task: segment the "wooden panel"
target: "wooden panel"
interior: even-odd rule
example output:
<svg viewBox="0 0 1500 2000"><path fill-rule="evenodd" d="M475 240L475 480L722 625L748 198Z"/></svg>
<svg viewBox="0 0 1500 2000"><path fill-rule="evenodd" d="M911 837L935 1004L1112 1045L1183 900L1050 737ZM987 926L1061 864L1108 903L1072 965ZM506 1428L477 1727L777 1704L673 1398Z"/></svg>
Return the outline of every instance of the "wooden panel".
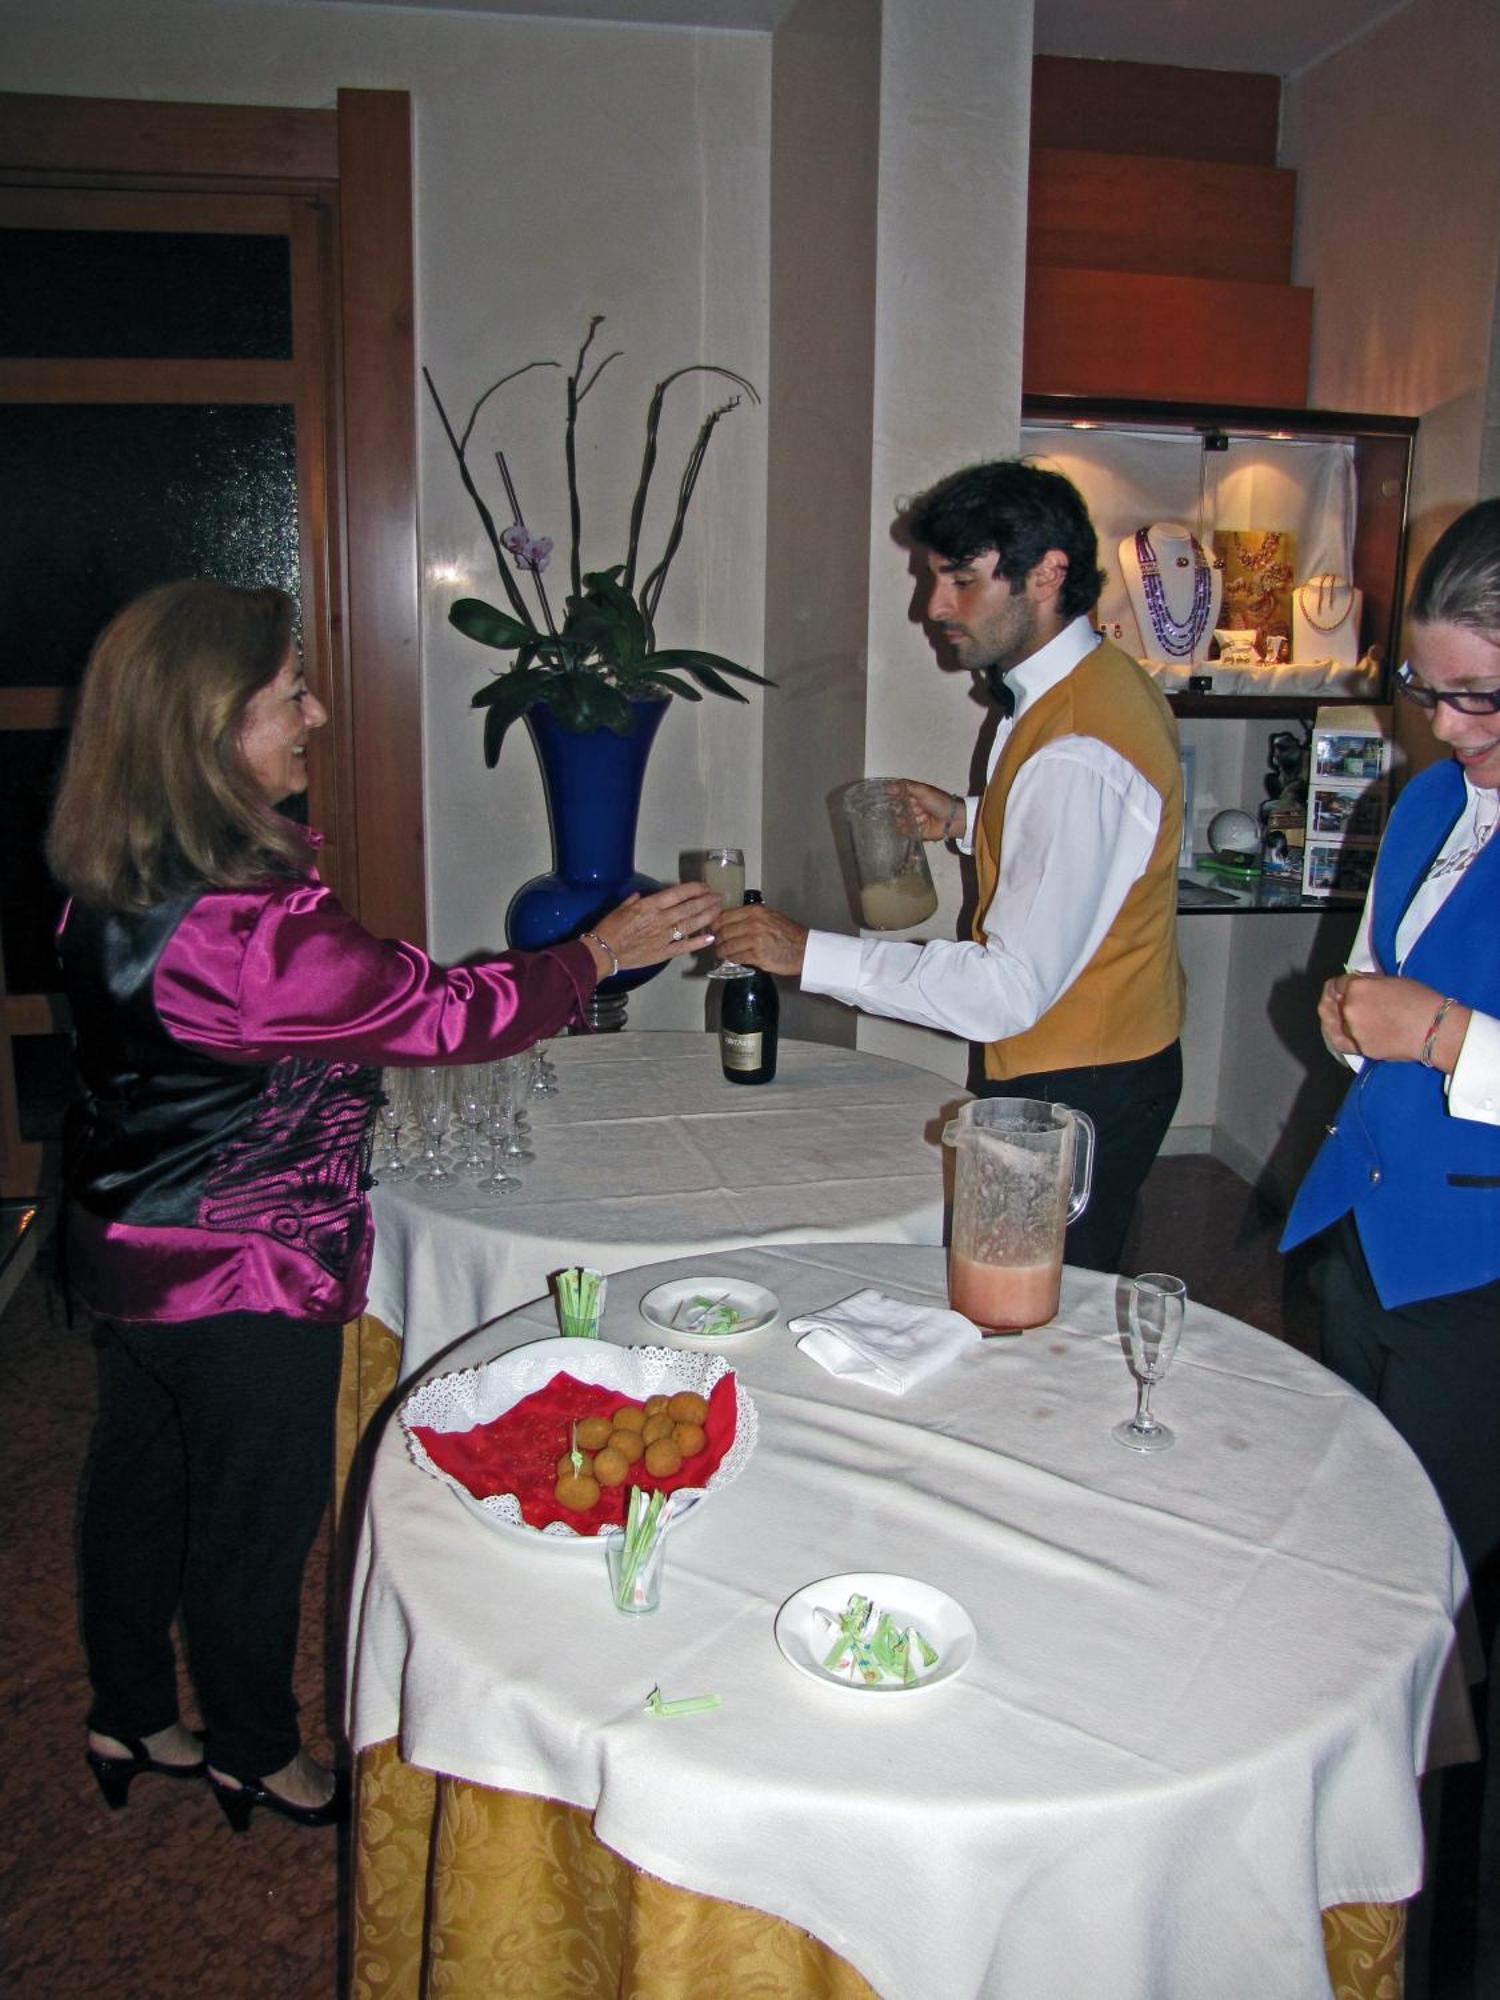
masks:
<svg viewBox="0 0 1500 2000"><path fill-rule="evenodd" d="M0 999L5 1030L12 1038L24 1036L45 1036L67 1032L72 1024L66 998L61 994L9 994Z"/></svg>
<svg viewBox="0 0 1500 2000"><path fill-rule="evenodd" d="M55 404L285 404L294 401L296 382L292 361L138 360L68 360L0 360L0 402Z"/></svg>
<svg viewBox="0 0 1500 2000"><path fill-rule="evenodd" d="M334 180L338 173L337 125L333 112L216 104L162 104L132 100L84 99L34 94L0 93L0 169L128 174L186 174L194 177L239 176Z"/></svg>
<svg viewBox="0 0 1500 2000"><path fill-rule="evenodd" d="M1306 403L1312 293L1302 288L1120 273L1036 268L1029 272L1022 381L1026 393L1134 397L1296 407Z"/></svg>
<svg viewBox="0 0 1500 2000"><path fill-rule="evenodd" d="M346 539L344 564L354 740L354 806L358 853L357 915L374 932L426 942L416 502L416 434L410 110L406 93L352 90L339 92Z"/></svg>
<svg viewBox="0 0 1500 2000"><path fill-rule="evenodd" d="M47 731L66 727L72 711L73 690L68 688L40 686L0 688L0 731L36 730Z"/></svg>
<svg viewBox="0 0 1500 2000"><path fill-rule="evenodd" d="M1363 437L1355 442L1355 469L1357 498L1352 580L1363 592L1361 644L1378 646L1387 675L1396 663L1395 650L1400 642L1406 543L1406 501L1413 446L1412 439Z"/></svg>
<svg viewBox="0 0 1500 2000"><path fill-rule="evenodd" d="M1276 165L1281 83L1276 75L1038 55L1033 64L1032 146L1239 162L1272 166Z"/></svg>
<svg viewBox="0 0 1500 2000"><path fill-rule="evenodd" d="M113 193L98 188L0 186L0 224L9 228L223 234L285 234L288 226L289 203L284 195L194 194L188 202L180 195L135 191Z"/></svg>
<svg viewBox="0 0 1500 2000"><path fill-rule="evenodd" d="M1032 264L1286 284L1291 281L1296 179L1294 172L1277 168L1044 148L1031 154L1028 259Z"/></svg>

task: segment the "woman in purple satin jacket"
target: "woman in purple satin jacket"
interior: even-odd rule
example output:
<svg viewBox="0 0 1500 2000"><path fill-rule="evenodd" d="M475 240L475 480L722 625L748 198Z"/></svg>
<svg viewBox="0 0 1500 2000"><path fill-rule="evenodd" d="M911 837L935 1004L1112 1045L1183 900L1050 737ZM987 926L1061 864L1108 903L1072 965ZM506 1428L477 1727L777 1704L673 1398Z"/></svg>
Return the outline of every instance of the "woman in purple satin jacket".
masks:
<svg viewBox="0 0 1500 2000"><path fill-rule="evenodd" d="M342 1324L361 1311L370 1256L367 1161L381 1065L483 1061L519 1051L577 1020L599 977L703 948L718 901L695 883L628 900L577 941L444 971L413 945L372 937L343 911L314 869L316 840L275 808L306 788L306 747L327 714L306 685L292 643L293 604L282 593L190 581L153 590L118 614L96 644L83 685L47 851L70 901L58 934L85 1095L68 1154L68 1252L78 1291L97 1316L100 1394L80 1536L82 1623L93 1692L87 1757L110 1805L122 1805L137 1773L208 1778L236 1830L257 1803L304 1824L328 1824L344 1810L343 1788L301 1749L292 1679L302 1573L328 1494ZM204 1730L201 1738L179 1721L172 1623L181 1612Z"/></svg>

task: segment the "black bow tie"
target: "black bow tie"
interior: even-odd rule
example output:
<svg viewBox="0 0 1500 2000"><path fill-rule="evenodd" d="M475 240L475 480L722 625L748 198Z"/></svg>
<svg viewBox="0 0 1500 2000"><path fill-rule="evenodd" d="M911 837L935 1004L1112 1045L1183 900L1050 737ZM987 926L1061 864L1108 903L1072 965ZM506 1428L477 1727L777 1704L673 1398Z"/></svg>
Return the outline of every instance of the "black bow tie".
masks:
<svg viewBox="0 0 1500 2000"><path fill-rule="evenodd" d="M991 666L985 672L986 687L989 697L1004 718L1009 718L1015 713L1016 695L998 668Z"/></svg>

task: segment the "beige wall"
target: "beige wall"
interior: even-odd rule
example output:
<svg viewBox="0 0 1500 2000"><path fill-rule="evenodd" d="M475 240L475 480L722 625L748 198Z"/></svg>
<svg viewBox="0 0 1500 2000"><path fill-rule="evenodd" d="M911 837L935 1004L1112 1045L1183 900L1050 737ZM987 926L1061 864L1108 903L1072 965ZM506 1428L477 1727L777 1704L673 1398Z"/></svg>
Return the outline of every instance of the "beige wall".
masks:
<svg viewBox="0 0 1500 2000"><path fill-rule="evenodd" d="M725 362L765 388L770 37L609 27L370 6L288 6L232 0L0 0L6 89L68 94L330 106L340 86L405 88L414 101L419 356L460 411L499 375L535 356L570 360L591 312L609 315L600 338L624 350L586 406L581 436L585 561L600 568L621 559L648 396L660 375L700 358ZM500 942L509 895L551 860L540 786L526 732L516 729L496 772L485 772L470 691L487 677L486 656L447 626L446 606L456 594L498 595L492 564L432 413L420 407L427 819L431 940L444 957ZM701 644L757 666L762 652L765 411L745 407L720 427L658 622L663 643ZM682 853L716 835L758 850L760 695L751 706L674 703L653 751L637 853L642 868L673 879ZM532 529L566 540L558 375L534 374L498 398L487 445L504 442ZM703 983L674 968L631 1003L638 1025L701 1024ZM715 391L699 381L682 385L657 482L669 511L684 451Z"/></svg>

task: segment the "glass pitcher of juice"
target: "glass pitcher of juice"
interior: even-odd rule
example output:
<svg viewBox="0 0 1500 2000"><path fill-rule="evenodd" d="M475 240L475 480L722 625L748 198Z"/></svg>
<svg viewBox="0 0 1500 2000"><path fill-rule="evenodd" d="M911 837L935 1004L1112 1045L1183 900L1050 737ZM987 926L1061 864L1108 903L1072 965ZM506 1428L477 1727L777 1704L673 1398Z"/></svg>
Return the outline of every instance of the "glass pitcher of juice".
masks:
<svg viewBox="0 0 1500 2000"><path fill-rule="evenodd" d="M954 1204L949 1265L949 1304L987 1333L1010 1333L1046 1323L1057 1311L1066 1227L1086 1208L1091 1182L1095 1129L1087 1116L1060 1104L1028 1099L978 1099L965 1104L945 1129L943 1142L955 1148Z"/></svg>
<svg viewBox="0 0 1500 2000"><path fill-rule="evenodd" d="M902 784L889 778L868 778L847 788L842 805L849 825L858 880L862 922L869 929L898 931L923 922L937 910L938 899L922 843Z"/></svg>

